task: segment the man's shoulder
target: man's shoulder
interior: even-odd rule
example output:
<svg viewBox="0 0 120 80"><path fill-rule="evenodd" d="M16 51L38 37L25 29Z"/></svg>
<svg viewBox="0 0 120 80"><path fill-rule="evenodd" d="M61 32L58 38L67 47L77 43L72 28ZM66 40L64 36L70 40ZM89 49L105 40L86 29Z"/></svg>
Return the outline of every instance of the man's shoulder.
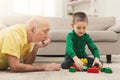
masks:
<svg viewBox="0 0 120 80"><path fill-rule="evenodd" d="M4 28L4 32L12 33L13 32L18 32L22 30L22 31L27 29L25 29L25 25L23 24L16 24L14 25L8 26L5 30Z"/></svg>
<svg viewBox="0 0 120 80"><path fill-rule="evenodd" d="M11 27L9 31L12 33L10 34L19 35L25 35L26 31L25 25L21 24L18 24L10 26Z"/></svg>
<svg viewBox="0 0 120 80"><path fill-rule="evenodd" d="M24 24L17 24L12 26L11 27L11 28L8 33L10 33L10 36L15 37L13 38L20 41L18 42L23 41L21 42L25 41L25 44L27 40L25 39L27 39L26 28Z"/></svg>
<svg viewBox="0 0 120 80"><path fill-rule="evenodd" d="M12 26L17 29L21 29L25 30L25 25L23 24L17 24Z"/></svg>

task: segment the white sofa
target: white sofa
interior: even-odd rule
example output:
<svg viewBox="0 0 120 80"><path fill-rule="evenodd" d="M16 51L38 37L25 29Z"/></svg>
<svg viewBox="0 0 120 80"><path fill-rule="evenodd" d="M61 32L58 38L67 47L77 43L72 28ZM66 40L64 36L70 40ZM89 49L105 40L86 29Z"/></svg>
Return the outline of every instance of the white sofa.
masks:
<svg viewBox="0 0 120 80"><path fill-rule="evenodd" d="M89 18L89 24L87 28L87 34L88 32L97 46L99 50L101 55L107 55L107 62L111 62L111 55L116 55L120 54L120 27L118 24L116 27L116 22L115 17L90 17L89 15L88 20ZM72 30L71 25L72 20L71 17L58 18L56 17L46 17L48 20L50 24L51 29L50 33L50 37L52 41L51 42L47 47L40 49L39 48L38 55L45 56L43 55L52 56L58 55L56 56L61 56L65 54L65 41L67 33L71 31ZM22 23L22 24L26 22L31 16L0 16L0 27L2 27L4 28L6 25L7 27L11 25ZM90 52L87 48L87 52L90 53Z"/></svg>

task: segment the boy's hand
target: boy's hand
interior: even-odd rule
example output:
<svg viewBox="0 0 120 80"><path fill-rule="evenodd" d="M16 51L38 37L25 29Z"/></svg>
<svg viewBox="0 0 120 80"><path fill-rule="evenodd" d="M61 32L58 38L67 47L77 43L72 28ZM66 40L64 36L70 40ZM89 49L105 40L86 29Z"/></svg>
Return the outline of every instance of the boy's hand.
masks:
<svg viewBox="0 0 120 80"><path fill-rule="evenodd" d="M99 67L102 67L102 64L98 58L96 57L94 60L93 64L92 65L93 67L96 63L97 65L98 63Z"/></svg>
<svg viewBox="0 0 120 80"><path fill-rule="evenodd" d="M81 71L83 68L83 62L81 61L80 60L76 55L74 58L73 56L73 59L76 65L79 69Z"/></svg>

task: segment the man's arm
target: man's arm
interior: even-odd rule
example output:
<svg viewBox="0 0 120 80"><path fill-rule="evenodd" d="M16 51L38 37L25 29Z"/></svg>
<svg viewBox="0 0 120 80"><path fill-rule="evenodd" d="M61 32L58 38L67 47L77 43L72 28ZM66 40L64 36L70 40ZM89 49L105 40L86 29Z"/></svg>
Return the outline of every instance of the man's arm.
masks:
<svg viewBox="0 0 120 80"><path fill-rule="evenodd" d="M38 44L37 46L36 44L33 48L32 52L30 54L23 62L23 63L28 64L33 64L33 63L35 60L36 55L39 48Z"/></svg>
<svg viewBox="0 0 120 80"><path fill-rule="evenodd" d="M42 44L37 43L35 44L32 51L28 57L24 60L24 63L28 64L32 64L35 60L35 59L38 49L46 46L50 43L50 39L49 38L44 41L40 42Z"/></svg>
<svg viewBox="0 0 120 80"><path fill-rule="evenodd" d="M20 63L19 59L17 57L9 55L7 55L8 62L10 69L11 72L22 72L35 71L39 71L48 70L46 71L53 70L60 70L60 65L58 64L53 63L51 64L42 64L36 65L26 64Z"/></svg>
<svg viewBox="0 0 120 80"><path fill-rule="evenodd" d="M17 72L30 71L35 71L40 70L38 71L42 70L41 71L45 69L45 65L38 65L40 66L27 64L20 63L19 59L16 57L9 55L7 55L8 63L11 71L13 72Z"/></svg>

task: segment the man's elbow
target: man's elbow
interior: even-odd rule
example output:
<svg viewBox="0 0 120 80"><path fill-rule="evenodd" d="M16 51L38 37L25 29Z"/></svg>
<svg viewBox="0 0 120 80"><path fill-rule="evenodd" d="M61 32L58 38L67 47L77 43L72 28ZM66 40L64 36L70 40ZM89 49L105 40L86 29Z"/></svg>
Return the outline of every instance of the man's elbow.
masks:
<svg viewBox="0 0 120 80"><path fill-rule="evenodd" d="M22 72L23 68L22 70L21 66L17 65L13 67L10 67L10 72Z"/></svg>

